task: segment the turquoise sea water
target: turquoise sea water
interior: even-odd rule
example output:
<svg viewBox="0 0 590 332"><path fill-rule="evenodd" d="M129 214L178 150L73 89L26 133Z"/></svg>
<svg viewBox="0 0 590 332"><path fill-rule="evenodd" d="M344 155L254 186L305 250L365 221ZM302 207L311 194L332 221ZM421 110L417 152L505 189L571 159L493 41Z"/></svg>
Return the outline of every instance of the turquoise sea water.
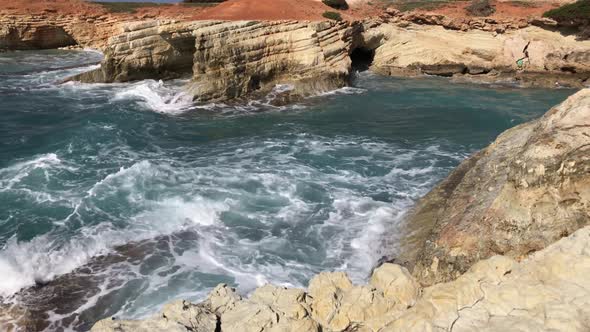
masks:
<svg viewBox="0 0 590 332"><path fill-rule="evenodd" d="M176 298L202 299L220 281L234 285L244 294L265 282L303 287L314 274L326 270L344 270L358 283L366 278L375 261L384 254L394 253L400 222L408 208L472 152L487 145L503 130L539 116L570 95L572 91L450 84L447 80L434 78L406 79L382 77L366 72L359 74L353 86L282 108L270 106L274 92L265 99L234 105L214 104L195 106L182 91L183 80L168 82L148 81L110 85L69 83L61 85L55 83L69 75L90 69L102 57L98 53L66 51L0 53L0 301L32 309L38 329L86 330L97 320L112 315L130 318L142 317L158 310L162 304Z"/></svg>

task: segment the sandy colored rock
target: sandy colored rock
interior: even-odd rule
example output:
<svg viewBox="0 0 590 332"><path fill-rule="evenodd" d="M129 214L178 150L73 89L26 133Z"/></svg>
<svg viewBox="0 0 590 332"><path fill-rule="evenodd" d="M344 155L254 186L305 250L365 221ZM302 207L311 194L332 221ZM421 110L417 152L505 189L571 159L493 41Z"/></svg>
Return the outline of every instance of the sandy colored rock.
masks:
<svg viewBox="0 0 590 332"><path fill-rule="evenodd" d="M510 81L545 86L559 82L564 85L583 86L590 75L590 41L578 41L575 36L565 36L557 32L550 31L537 27L530 27L499 33L469 28L465 31L449 30L439 25L422 25L412 24L400 26L394 22L385 24L365 21L363 37L369 48L375 48L375 56L372 69L381 73L391 75L425 74L447 76L466 76L474 79L498 81L505 77ZM527 45L528 58L524 60L523 66L519 67L517 61L526 57L524 50ZM551 81L535 80L539 76L551 77Z"/></svg>
<svg viewBox="0 0 590 332"><path fill-rule="evenodd" d="M513 128L500 135L494 143L465 161L435 189L421 200L408 222L408 228L417 228L427 242L414 243L420 247L413 273L424 284L428 285L456 278L479 260L499 254L518 259L539 250L582 227L590 223L590 152L590 89L585 89L572 96L539 119ZM414 258L407 258L411 263Z"/></svg>
<svg viewBox="0 0 590 332"><path fill-rule="evenodd" d="M303 96L312 95L342 87L348 83L351 61L348 55L352 42L351 26L343 23L282 21L272 22L238 21L233 22L211 21L177 22L173 21L143 21L123 26L124 33L111 38L105 52L105 58L100 69L72 78L85 82L120 82L145 79L163 79L192 75L192 80L187 88L197 101L204 102L237 98L254 93L269 93L277 84L288 85L289 95Z"/></svg>
<svg viewBox="0 0 590 332"><path fill-rule="evenodd" d="M519 262L504 256L493 256L474 265L464 274L453 281L419 289L413 305L396 306L395 302L405 290L398 293L388 286L405 284L411 288L418 283L400 266L390 263L375 271L371 280L381 288L387 284L390 297L372 285L352 285L344 272L321 273L310 282L308 291L267 285L258 289L247 299L237 296L233 290L225 285L218 286L203 303L194 305L181 300L168 304L162 313L146 320L134 321L103 320L94 325L92 331L108 332L115 331L217 331L212 324L215 320L211 304L217 303L220 331L321 331L335 331L495 331L587 331L590 324L590 250L590 226L581 229ZM322 309L331 311L319 312L320 304ZM331 296L335 301L328 301Z"/></svg>
<svg viewBox="0 0 590 332"><path fill-rule="evenodd" d="M398 303L409 308L414 305L420 291L419 285L411 275L406 268L399 266L400 265L386 263L374 270L370 280L370 284L382 292L386 298L393 298Z"/></svg>
<svg viewBox="0 0 590 332"><path fill-rule="evenodd" d="M422 299L404 315L386 327L383 331L429 330L454 331L586 331L589 325L590 279L586 278L590 271L590 227L586 227L533 255L519 264L499 255L474 265L465 275L452 282L433 286L425 289Z"/></svg>
<svg viewBox="0 0 590 332"><path fill-rule="evenodd" d="M221 100L237 98L255 92L270 92L277 84L292 85L291 94L303 96L312 95L342 87L348 84L351 61L348 55L352 41L351 28L346 23L322 22L312 23L290 21L292 22L242 22L226 23L195 31L196 37L196 51L194 55L193 80L188 88L197 101Z"/></svg>
<svg viewBox="0 0 590 332"><path fill-rule="evenodd" d="M320 323L325 330L332 331L347 331L351 330L368 331L375 331L381 326L390 321L396 313L407 308L409 303L413 303L418 291L417 284L404 268L390 264L386 264L374 272L371 284L363 286L354 286L343 272L321 273L311 280L309 286L309 294L312 299L312 317ZM403 288L408 287L398 292L392 293L399 288Z"/></svg>
<svg viewBox="0 0 590 332"><path fill-rule="evenodd" d="M231 310L226 310L220 317L222 331L248 332L263 331L273 331L312 332L319 331L319 324L311 319L309 301L308 295L302 290L296 289L290 289L267 285L256 290L249 299L238 302Z"/></svg>
<svg viewBox="0 0 590 332"><path fill-rule="evenodd" d="M196 305L183 300L179 300L166 304L160 313L152 317L145 320L128 320L106 319L100 321L93 326L91 332L108 332L112 331L127 332L170 331L178 332L193 331L215 331L217 324L217 317L203 305Z"/></svg>

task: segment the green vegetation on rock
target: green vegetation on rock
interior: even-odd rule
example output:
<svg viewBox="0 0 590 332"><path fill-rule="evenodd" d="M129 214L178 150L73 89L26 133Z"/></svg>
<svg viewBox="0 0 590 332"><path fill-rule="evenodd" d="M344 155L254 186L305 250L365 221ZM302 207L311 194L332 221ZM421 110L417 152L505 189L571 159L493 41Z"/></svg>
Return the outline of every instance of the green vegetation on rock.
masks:
<svg viewBox="0 0 590 332"><path fill-rule="evenodd" d="M394 1L392 4L394 7L403 12L410 11L418 9L425 10L433 10L441 7L450 3L455 0L404 0L402 1Z"/></svg>
<svg viewBox="0 0 590 332"><path fill-rule="evenodd" d="M104 7L110 12L115 13L135 13L137 9L147 7L161 6L162 4L150 2L95 2Z"/></svg>
<svg viewBox="0 0 590 332"><path fill-rule="evenodd" d="M576 20L580 19L585 20L590 20L590 0L578 0L577 2L569 4L564 5L558 8L545 12L543 16L559 21L572 20Z"/></svg>
<svg viewBox="0 0 590 332"><path fill-rule="evenodd" d="M322 14L323 17L331 20L340 21L342 20L341 14L337 12L327 11Z"/></svg>
<svg viewBox="0 0 590 332"><path fill-rule="evenodd" d="M490 0L473 0L470 5L465 8L468 14L474 16L483 16L481 17L489 16L495 12L495 8L491 5Z"/></svg>
<svg viewBox="0 0 590 332"><path fill-rule="evenodd" d="M335 9L338 9L343 10L348 9L348 5L346 1L347 0L322 0L322 2L326 5Z"/></svg>

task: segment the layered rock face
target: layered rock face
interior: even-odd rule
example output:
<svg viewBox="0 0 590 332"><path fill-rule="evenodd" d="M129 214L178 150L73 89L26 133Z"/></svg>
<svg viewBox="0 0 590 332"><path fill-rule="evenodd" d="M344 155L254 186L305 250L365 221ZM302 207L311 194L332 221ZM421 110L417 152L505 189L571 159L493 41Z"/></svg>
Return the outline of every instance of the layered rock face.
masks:
<svg viewBox="0 0 590 332"><path fill-rule="evenodd" d="M475 29L464 31L449 30L439 25L421 25L395 22L367 21L364 25L363 38L368 48L374 49L375 53L373 69L378 72L390 75L407 75L424 74L461 77L490 81L520 81L526 85L549 86L559 84L582 87L587 84L590 77L590 41L578 41L575 36L564 36L559 33L532 26L521 29L498 32Z"/></svg>
<svg viewBox="0 0 590 332"><path fill-rule="evenodd" d="M537 120L516 127L501 134L494 143L465 161L442 183L420 201L407 223L408 227L414 229L419 247L417 257L404 257L409 262L417 261L413 272L422 283L427 285L456 278L477 261L498 254L519 258L543 248L561 238L590 223L590 89L585 89L572 96Z"/></svg>
<svg viewBox="0 0 590 332"><path fill-rule="evenodd" d="M204 101L236 98L259 90L268 91L277 84L291 84L294 89L292 93L304 96L335 89L347 85L351 62L348 55L352 44L352 29L345 23L322 22L248 22L224 23L205 29L196 30L196 50L194 58L193 77L190 90L198 101Z"/></svg>
<svg viewBox="0 0 590 332"><path fill-rule="evenodd" d="M91 332L130 331L221 331L225 332L278 331L385 331L585 331L590 325L590 258L590 227L585 227L519 263L505 256L496 256L478 263L455 281L422 288L404 267L393 264L385 264L375 270L367 285L353 285L346 275L340 272L323 272L311 280L307 291L267 285L258 289L247 299L236 294L234 290L225 285L216 287L204 302L195 304L180 300L166 305L161 313L145 320L137 321L106 319L95 324Z"/></svg>
<svg viewBox="0 0 590 332"><path fill-rule="evenodd" d="M77 16L73 15L58 15L54 13L46 15L0 15L0 50L20 50L51 49L72 46L80 46L101 49L105 47L108 37L122 32L121 25L124 20L108 15Z"/></svg>
<svg viewBox="0 0 590 332"><path fill-rule="evenodd" d="M352 28L345 23L284 21L272 22L239 21L233 22L211 21L178 22L170 21L150 21L125 25L125 32L110 39L101 69L72 78L86 82L119 82L151 78L161 79L193 74L188 89L199 102L237 98L257 91L268 92L277 84L293 84L292 94L307 95L334 89L347 84L351 61L348 56L353 40Z"/></svg>

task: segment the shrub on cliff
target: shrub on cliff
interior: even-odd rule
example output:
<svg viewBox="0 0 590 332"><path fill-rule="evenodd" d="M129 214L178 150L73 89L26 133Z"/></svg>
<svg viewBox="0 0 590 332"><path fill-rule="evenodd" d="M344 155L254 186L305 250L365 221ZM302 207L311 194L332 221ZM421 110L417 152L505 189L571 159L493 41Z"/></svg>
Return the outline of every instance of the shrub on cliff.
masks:
<svg viewBox="0 0 590 332"><path fill-rule="evenodd" d="M545 12L542 16L553 19L559 22L563 21L582 20L590 20L590 0L578 0L577 2L569 4L564 5L558 8Z"/></svg>
<svg viewBox="0 0 590 332"><path fill-rule="evenodd" d="M348 5L346 1L347 0L322 0L322 2L326 5L335 9L339 9L343 10L348 9Z"/></svg>
<svg viewBox="0 0 590 332"><path fill-rule="evenodd" d="M469 14L473 16L488 16L494 13L495 12L495 8L491 5L490 0L473 0L470 5L465 8L468 13Z"/></svg>
<svg viewBox="0 0 590 332"><path fill-rule="evenodd" d="M340 21L342 20L340 13L328 11L327 11L322 14L323 17L331 20Z"/></svg>

